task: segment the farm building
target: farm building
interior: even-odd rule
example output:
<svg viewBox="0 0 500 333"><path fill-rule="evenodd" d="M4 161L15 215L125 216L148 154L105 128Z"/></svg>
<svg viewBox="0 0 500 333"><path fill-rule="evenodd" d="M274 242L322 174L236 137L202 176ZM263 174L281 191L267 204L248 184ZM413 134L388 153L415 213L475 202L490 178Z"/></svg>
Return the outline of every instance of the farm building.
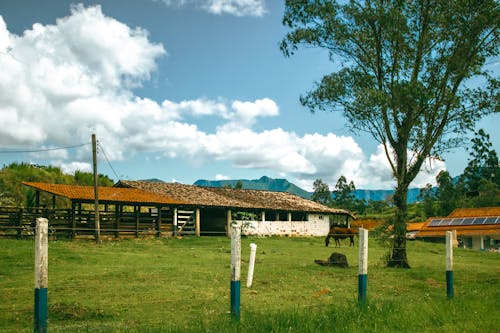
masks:
<svg viewBox="0 0 500 333"><path fill-rule="evenodd" d="M455 231L459 246L481 250L487 249L498 250L500 246L500 207L492 207L488 208L462 208L456 209L446 217L436 217L428 219L416 236L417 238L433 240L443 240L447 231Z"/></svg>
<svg viewBox="0 0 500 333"><path fill-rule="evenodd" d="M350 218L355 218L352 214L345 210L331 208L286 192L277 192L258 190L224 188L216 187L205 187L175 183L148 182L142 181L120 181L114 186L119 187L134 188L188 202L195 218L195 229L197 234L227 234L231 228L227 228L233 220L242 220L244 224L243 234L253 235L324 236L328 234L331 218L338 223L348 224Z"/></svg>
<svg viewBox="0 0 500 333"><path fill-rule="evenodd" d="M164 183L140 181L120 181L113 187L98 187L99 219L95 219L94 202L94 189L90 186L82 186L27 182L22 183L36 192L36 207L27 209L17 208L13 210L0 209L0 232L5 232L9 227L19 235L29 229L34 216L48 216L52 231L72 237L92 237L98 234L104 237L135 237L149 235L163 236L184 234L207 235L229 234L232 221L239 220L243 221L243 234L253 235L324 236L328 233L331 221L340 224L348 224L350 219L355 218L348 211L330 208L312 201L284 192L220 188L211 188L175 183ZM39 195L52 196L52 207L39 208ZM56 209L56 200L67 200L69 209Z"/></svg>

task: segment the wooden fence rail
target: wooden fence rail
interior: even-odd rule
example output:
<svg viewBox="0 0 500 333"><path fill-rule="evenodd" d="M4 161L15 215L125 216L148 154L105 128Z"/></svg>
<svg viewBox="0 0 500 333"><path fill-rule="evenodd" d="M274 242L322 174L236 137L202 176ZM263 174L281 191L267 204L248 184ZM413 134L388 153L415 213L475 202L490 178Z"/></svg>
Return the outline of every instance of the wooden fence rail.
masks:
<svg viewBox="0 0 500 333"><path fill-rule="evenodd" d="M73 209L48 209L44 207L27 207L0 206L0 237L20 238L27 237L33 237L36 224L36 218L47 218L49 222L49 236L53 238L91 238L95 236L95 216L93 210ZM118 211L100 211L100 228L102 237L138 237L171 235L173 231L173 221L172 212L168 210L162 210L156 213L142 212L138 210L127 212Z"/></svg>

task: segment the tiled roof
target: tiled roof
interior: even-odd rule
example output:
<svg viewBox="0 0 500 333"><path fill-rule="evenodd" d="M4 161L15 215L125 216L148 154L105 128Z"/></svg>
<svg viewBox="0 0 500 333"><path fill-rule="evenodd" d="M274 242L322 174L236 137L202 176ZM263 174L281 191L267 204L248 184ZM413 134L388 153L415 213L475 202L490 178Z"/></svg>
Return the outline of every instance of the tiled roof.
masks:
<svg viewBox="0 0 500 333"><path fill-rule="evenodd" d="M98 198L101 203L109 202L139 204L139 203L150 204L185 204L185 202L171 198L167 196L145 191L134 188L98 187ZM94 198L94 188L91 186L69 185L63 184L55 184L36 182L23 182L22 184L44 192L67 198L71 200L86 202L93 202Z"/></svg>
<svg viewBox="0 0 500 333"><path fill-rule="evenodd" d="M167 195L173 198L187 202L193 205L232 208L261 209L323 213L352 215L346 210L331 208L286 192L277 192L257 190L205 187L175 183L165 183L141 181L120 181L114 186L136 188L152 192L163 195Z"/></svg>

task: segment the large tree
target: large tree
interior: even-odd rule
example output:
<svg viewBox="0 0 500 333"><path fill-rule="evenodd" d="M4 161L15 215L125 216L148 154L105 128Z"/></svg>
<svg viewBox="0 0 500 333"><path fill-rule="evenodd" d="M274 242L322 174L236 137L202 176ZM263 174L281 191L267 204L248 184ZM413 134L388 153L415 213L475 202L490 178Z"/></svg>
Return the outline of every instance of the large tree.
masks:
<svg viewBox="0 0 500 333"><path fill-rule="evenodd" d="M312 200L319 203L329 206L331 205L332 201L331 192L330 192L328 184L324 182L320 179L316 179L313 184L313 189L314 191L312 195Z"/></svg>
<svg viewBox="0 0 500 333"><path fill-rule="evenodd" d="M497 0L421 0L395 1L385 0L363 1L287 0L283 22L290 30L280 45L285 56L290 56L301 46L322 48L328 50L331 59L336 65L336 71L323 77L313 90L301 97L301 103L312 110L342 110L353 130L367 132L383 146L395 179L394 203L397 208L394 220L394 239L388 266L409 267L406 250L407 191L428 157L436 157L445 150L456 147L466 130L470 130L481 117L489 113L498 111L498 78L484 70L485 61L499 54L499 6ZM482 76L480 84L466 86L467 80Z"/></svg>

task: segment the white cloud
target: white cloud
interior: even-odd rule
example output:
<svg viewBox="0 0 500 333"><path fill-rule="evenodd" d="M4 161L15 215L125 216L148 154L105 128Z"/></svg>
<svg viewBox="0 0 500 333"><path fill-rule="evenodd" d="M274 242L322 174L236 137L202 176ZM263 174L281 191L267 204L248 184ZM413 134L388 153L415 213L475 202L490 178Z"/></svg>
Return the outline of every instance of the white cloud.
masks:
<svg viewBox="0 0 500 333"><path fill-rule="evenodd" d="M74 174L76 171L89 172L92 170L90 163L81 162L61 163L63 162L57 163L57 162L53 164L59 165L63 173L70 174Z"/></svg>
<svg viewBox="0 0 500 333"><path fill-rule="evenodd" d="M261 17L267 12L265 6L265 0L207 0L203 7L209 12L215 14L222 14L226 13L231 14L237 16L250 16Z"/></svg>
<svg viewBox="0 0 500 333"><path fill-rule="evenodd" d="M228 14L240 17L248 16L261 17L268 12L266 11L265 0L161 0L166 6L178 8L189 5L193 5L212 14Z"/></svg>
<svg viewBox="0 0 500 333"><path fill-rule="evenodd" d="M381 148L367 158L352 137L316 133L301 135L278 128L257 131L252 128L261 118L278 116L280 111L278 106L270 97L249 101L202 98L178 102L166 100L161 103L134 95L132 88L147 80L156 69L156 60L166 53L163 46L150 41L147 32L139 28L133 29L103 14L99 6L92 7L74 6L69 17L58 19L55 25L36 24L20 36L9 33L0 16L0 51L0 66L2 73L0 80L0 147L65 146L89 142L91 133L96 133L109 161L129 158L138 152L153 152L199 164L224 161L238 168L262 169L264 173L272 172L288 178L309 189L316 178L321 178L333 187L341 175L353 180L358 188L389 188L393 186L390 169ZM91 149L87 146L80 149L75 156L59 151L57 156L46 156L66 170L91 170L87 160ZM442 162L435 162L430 173L422 172L414 184L424 185L435 177L436 171L445 166ZM214 131L202 130L192 120L208 116L219 120ZM226 177L220 174L215 177Z"/></svg>
<svg viewBox="0 0 500 333"><path fill-rule="evenodd" d="M227 176L222 174L218 174L215 176L215 180L226 180L231 179Z"/></svg>

